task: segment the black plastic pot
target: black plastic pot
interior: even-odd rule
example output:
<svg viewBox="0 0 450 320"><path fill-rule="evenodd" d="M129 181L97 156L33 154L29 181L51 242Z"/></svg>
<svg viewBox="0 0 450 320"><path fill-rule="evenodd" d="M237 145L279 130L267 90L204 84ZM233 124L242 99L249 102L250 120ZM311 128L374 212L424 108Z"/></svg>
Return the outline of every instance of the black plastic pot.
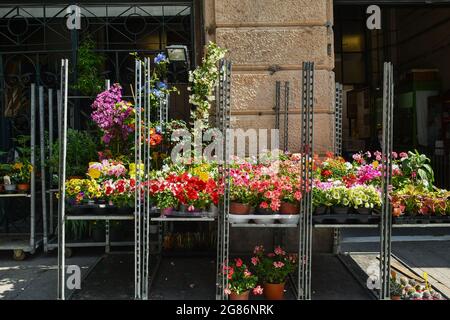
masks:
<svg viewBox="0 0 450 320"><path fill-rule="evenodd" d="M329 209L329 207L323 206L319 206L321 207L316 207L314 211L314 214L317 215L323 215L328 213Z"/></svg>
<svg viewBox="0 0 450 320"><path fill-rule="evenodd" d="M333 206L332 209L332 214L343 215L348 214L349 210L349 208L347 207Z"/></svg>
<svg viewBox="0 0 450 320"><path fill-rule="evenodd" d="M255 211L255 215L272 215L276 213L270 208L267 208L265 209L258 206Z"/></svg>

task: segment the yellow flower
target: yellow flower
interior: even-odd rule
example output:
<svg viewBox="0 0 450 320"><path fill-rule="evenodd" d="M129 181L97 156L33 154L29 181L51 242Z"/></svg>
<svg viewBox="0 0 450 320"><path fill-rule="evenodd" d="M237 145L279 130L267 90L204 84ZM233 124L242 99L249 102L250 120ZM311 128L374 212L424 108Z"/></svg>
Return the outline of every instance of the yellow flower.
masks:
<svg viewBox="0 0 450 320"><path fill-rule="evenodd" d="M28 165L28 169L30 173L33 171L33 166L32 165Z"/></svg>
<svg viewBox="0 0 450 320"><path fill-rule="evenodd" d="M21 163L15 163L13 167L13 168L17 170L21 170L23 166L23 164Z"/></svg>
<svg viewBox="0 0 450 320"><path fill-rule="evenodd" d="M378 161L374 161L372 164L374 168L377 168L379 166L379 162Z"/></svg>
<svg viewBox="0 0 450 320"><path fill-rule="evenodd" d="M137 167L135 163L130 163L129 166L129 174L131 178L135 178L136 177L136 173ZM145 168L143 163L142 162L139 166L141 175L143 175L144 174L144 170Z"/></svg>
<svg viewBox="0 0 450 320"><path fill-rule="evenodd" d="M95 169L91 168L90 170L89 168L87 175L94 179L96 179L100 178L101 174L100 170Z"/></svg>

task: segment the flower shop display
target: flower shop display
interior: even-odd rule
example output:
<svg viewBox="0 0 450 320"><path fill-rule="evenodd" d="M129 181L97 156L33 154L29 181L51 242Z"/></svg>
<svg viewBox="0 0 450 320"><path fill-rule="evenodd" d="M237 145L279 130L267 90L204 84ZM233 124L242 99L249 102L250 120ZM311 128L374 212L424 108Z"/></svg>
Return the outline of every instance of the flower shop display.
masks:
<svg viewBox="0 0 450 320"><path fill-rule="evenodd" d="M297 261L297 256L286 253L280 246L276 247L274 251L266 254L263 246L256 246L254 250L254 255L251 259L252 264L258 278L263 284L265 297L269 300L284 300L284 295L285 283L288 275L294 271Z"/></svg>
<svg viewBox="0 0 450 320"><path fill-rule="evenodd" d="M228 278L228 286L224 290L225 294L229 295L230 300L249 300L250 291L252 291L254 295L260 295L263 293L263 289L258 284L258 277L252 273L244 262L239 257L233 261L235 262L223 267L223 271L224 275Z"/></svg>

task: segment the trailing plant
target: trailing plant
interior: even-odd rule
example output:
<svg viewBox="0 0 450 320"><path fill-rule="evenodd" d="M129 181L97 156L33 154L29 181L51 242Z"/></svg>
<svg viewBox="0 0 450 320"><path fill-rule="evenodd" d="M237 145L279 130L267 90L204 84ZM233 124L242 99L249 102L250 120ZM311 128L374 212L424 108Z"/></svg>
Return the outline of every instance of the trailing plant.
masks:
<svg viewBox="0 0 450 320"><path fill-rule="evenodd" d="M90 38L86 38L80 45L78 49L77 64L77 83L72 87L77 90L82 94L90 96L101 90L104 86L104 78L101 74L100 71L105 60L104 56L95 52L95 42Z"/></svg>
<svg viewBox="0 0 450 320"><path fill-rule="evenodd" d="M196 107L191 112L191 119L193 123L200 121L206 128L208 121L211 104L215 99L213 91L218 81L219 75L219 70L217 66L218 61L224 57L226 53L226 49L223 49L211 41L205 48L205 55L202 60L202 64L198 66L195 70L189 73L189 81L190 85L188 89L191 93L188 101Z"/></svg>

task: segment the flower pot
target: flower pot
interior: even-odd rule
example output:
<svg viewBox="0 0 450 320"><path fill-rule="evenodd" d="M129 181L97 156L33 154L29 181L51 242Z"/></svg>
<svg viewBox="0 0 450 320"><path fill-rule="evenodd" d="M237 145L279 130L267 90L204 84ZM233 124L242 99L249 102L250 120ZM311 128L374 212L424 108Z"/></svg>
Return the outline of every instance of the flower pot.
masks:
<svg viewBox="0 0 450 320"><path fill-rule="evenodd" d="M265 209L258 206L255 213L257 215L272 215L276 213L270 208L267 208Z"/></svg>
<svg viewBox="0 0 450 320"><path fill-rule="evenodd" d="M283 300L284 298L284 293L285 283L275 284L265 283L264 286L264 295L267 300Z"/></svg>
<svg viewBox="0 0 450 320"><path fill-rule="evenodd" d="M134 213L134 208L130 207L119 207L115 209L116 213L116 214L121 215L133 215Z"/></svg>
<svg viewBox="0 0 450 320"><path fill-rule="evenodd" d="M285 202L281 202L279 213L282 214L292 215L299 214L299 203L293 203Z"/></svg>
<svg viewBox="0 0 450 320"><path fill-rule="evenodd" d="M4 185L2 184L0 184L0 193L4 192Z"/></svg>
<svg viewBox="0 0 450 320"><path fill-rule="evenodd" d="M24 193L28 192L30 188L30 184L28 183L20 183L22 184L17 184L17 189L19 192Z"/></svg>
<svg viewBox="0 0 450 320"><path fill-rule="evenodd" d="M249 300L249 295L250 291L249 290L241 294L239 294L232 292L231 293L229 296L230 300Z"/></svg>
<svg viewBox="0 0 450 320"><path fill-rule="evenodd" d="M358 208L357 211L358 214L365 215L371 215L372 211L372 209L370 208Z"/></svg>
<svg viewBox="0 0 450 320"><path fill-rule="evenodd" d="M250 205L236 202L231 202L230 207L230 214L241 215L248 215L250 211L251 207Z"/></svg>
<svg viewBox="0 0 450 320"><path fill-rule="evenodd" d="M5 184L4 187L5 188L5 192L7 192L11 193L15 191L16 191L16 185L14 184Z"/></svg>
<svg viewBox="0 0 450 320"><path fill-rule="evenodd" d="M344 207L336 206L337 207L332 207L332 213L338 215L343 215L348 214L349 209L348 207Z"/></svg>
<svg viewBox="0 0 450 320"><path fill-rule="evenodd" d="M253 221L257 224L273 224L275 221L275 219L271 219L270 216L272 216L276 213L270 208L267 208L265 209L258 206L255 211L255 215L259 215L264 216L266 217L259 219L253 219Z"/></svg>
<svg viewBox="0 0 450 320"><path fill-rule="evenodd" d="M161 214L162 216L169 215L174 211L174 208L170 207L172 208L166 208L161 210Z"/></svg>
<svg viewBox="0 0 450 320"><path fill-rule="evenodd" d="M401 296L391 296L391 300L401 300Z"/></svg>
<svg viewBox="0 0 450 320"><path fill-rule="evenodd" d="M327 213L329 207L323 206L319 206L321 207L316 207L314 211L314 214L317 215L323 215Z"/></svg>

